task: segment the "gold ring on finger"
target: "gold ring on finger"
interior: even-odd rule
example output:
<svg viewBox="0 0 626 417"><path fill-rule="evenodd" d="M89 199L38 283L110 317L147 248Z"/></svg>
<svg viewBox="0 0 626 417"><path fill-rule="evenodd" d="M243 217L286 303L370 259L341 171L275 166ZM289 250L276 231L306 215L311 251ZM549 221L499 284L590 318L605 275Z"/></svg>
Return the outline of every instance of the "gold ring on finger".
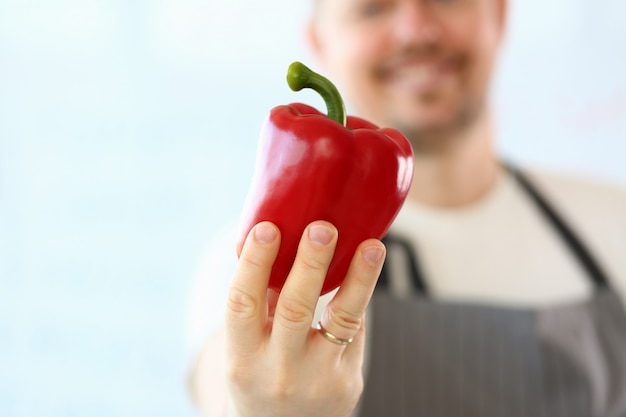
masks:
<svg viewBox="0 0 626 417"><path fill-rule="evenodd" d="M320 332L320 334L325 337L329 341L338 345L347 345L353 341L353 338L345 339L340 338L334 335L327 330L322 326L321 322L318 322L316 329Z"/></svg>

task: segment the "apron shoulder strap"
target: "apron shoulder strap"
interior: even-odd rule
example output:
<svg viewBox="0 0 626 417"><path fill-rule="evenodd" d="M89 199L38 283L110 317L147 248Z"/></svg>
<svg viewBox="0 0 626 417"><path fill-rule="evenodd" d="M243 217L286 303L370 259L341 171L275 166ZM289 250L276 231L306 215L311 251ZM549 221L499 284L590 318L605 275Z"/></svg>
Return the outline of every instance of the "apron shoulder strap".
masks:
<svg viewBox="0 0 626 417"><path fill-rule="evenodd" d="M388 250L399 250L403 255L406 262L406 269L409 273L413 287L418 293L424 296L428 295L429 291L419 264L419 259L413 246L408 240L394 234L389 234L382 239ZM393 267L390 268L388 263L385 261L378 281L376 286L376 290L383 290L389 288L390 275L393 273Z"/></svg>
<svg viewBox="0 0 626 417"><path fill-rule="evenodd" d="M558 214L554 208L527 177L519 170L509 165L505 165L517 182L538 207L540 211L559 235L570 250L596 286L600 288L606 288L610 285L608 279L596 260L592 255L572 228L565 223L562 217Z"/></svg>

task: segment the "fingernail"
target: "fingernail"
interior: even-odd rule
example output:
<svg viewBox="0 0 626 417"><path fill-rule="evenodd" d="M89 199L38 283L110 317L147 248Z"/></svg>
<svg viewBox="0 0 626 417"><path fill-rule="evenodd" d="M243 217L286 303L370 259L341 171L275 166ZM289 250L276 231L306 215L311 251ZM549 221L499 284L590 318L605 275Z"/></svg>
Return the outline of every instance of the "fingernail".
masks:
<svg viewBox="0 0 626 417"><path fill-rule="evenodd" d="M363 255L366 261L371 264L378 264L382 257L384 252L382 248L378 246L374 246L363 249Z"/></svg>
<svg viewBox="0 0 626 417"><path fill-rule="evenodd" d="M321 225L314 225L309 230L309 237L312 242L322 246L330 243L333 238L334 234L332 230L329 227Z"/></svg>
<svg viewBox="0 0 626 417"><path fill-rule="evenodd" d="M263 223L265 224L259 224L255 229L254 236L257 241L263 243L270 243L274 241L277 237L277 233L276 228L271 225Z"/></svg>

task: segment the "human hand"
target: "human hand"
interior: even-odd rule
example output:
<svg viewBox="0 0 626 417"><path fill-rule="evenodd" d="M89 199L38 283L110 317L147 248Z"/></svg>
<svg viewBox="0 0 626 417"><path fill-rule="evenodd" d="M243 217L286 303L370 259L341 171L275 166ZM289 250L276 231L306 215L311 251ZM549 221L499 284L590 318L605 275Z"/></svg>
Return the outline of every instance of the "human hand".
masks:
<svg viewBox="0 0 626 417"><path fill-rule="evenodd" d="M362 371L365 340L364 314L382 267L385 249L381 242L375 239L366 240L357 249L344 283L322 313L321 326L337 338L353 342L346 344L334 343L311 325L320 292L338 237L336 228L326 222L319 221L313 223L304 231L293 266L280 295L267 288L272 264L277 255L280 243L280 232L276 226L267 222L260 223L252 229L241 251L240 262L229 293L226 316L227 370L230 396L234 409L239 417L345 417L350 415L360 397L363 387Z"/></svg>

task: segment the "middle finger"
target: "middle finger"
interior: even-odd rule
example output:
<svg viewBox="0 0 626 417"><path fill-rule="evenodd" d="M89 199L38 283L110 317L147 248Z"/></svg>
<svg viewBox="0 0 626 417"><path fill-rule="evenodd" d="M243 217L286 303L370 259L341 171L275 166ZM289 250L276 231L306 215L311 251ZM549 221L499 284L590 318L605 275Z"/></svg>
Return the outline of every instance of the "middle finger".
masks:
<svg viewBox="0 0 626 417"><path fill-rule="evenodd" d="M333 256L337 240L337 229L328 222L318 221L308 226L302 236L295 261L279 297L275 312L272 332L271 343L276 343L282 354L294 353L300 351L304 348L310 331L315 309L328 268Z"/></svg>

